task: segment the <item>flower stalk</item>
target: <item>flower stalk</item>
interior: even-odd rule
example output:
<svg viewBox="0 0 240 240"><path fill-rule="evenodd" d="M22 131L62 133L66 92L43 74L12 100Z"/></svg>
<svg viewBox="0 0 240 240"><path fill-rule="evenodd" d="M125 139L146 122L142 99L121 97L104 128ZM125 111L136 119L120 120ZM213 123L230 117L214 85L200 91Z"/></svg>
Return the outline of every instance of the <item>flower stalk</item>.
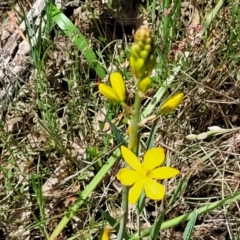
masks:
<svg viewBox="0 0 240 240"><path fill-rule="evenodd" d="M154 52L155 48L153 38L149 29L145 28L140 28L136 33L134 39L135 43L133 45L131 49L131 56L129 60L132 73L135 78L136 82L136 90L134 107L134 111L130 123L129 130L129 140L128 149L136 153L138 141L138 134L140 117L141 99L142 95L147 91L151 84L151 80L149 77L152 71L155 64L156 60ZM124 210L124 214L121 222L117 240L123 240L123 233L126 228L128 212L129 190L127 186L123 186L122 195L122 207ZM144 80L144 82L140 83Z"/></svg>
<svg viewBox="0 0 240 240"><path fill-rule="evenodd" d="M137 143L138 141L137 137L139 128L140 114L141 103L141 99L139 90L137 90L136 95L135 93L135 98L134 111L131 122L130 121L130 126L131 130L130 135L128 147L129 149L135 152L136 150ZM137 88L138 89L139 89L139 82Z"/></svg>
<svg viewBox="0 0 240 240"><path fill-rule="evenodd" d="M134 113L133 113L131 122L130 123L130 127L129 136L130 136L129 140L128 149L129 149L135 152L138 140L137 136L138 134L139 126L140 112L141 102L141 98L139 95L138 90L135 96ZM120 224L120 226L117 240L122 240L123 238L123 234L126 228L128 213L128 203L129 189L127 186L123 186L122 195L122 207L124 210L124 212L122 220ZM139 89L139 83L137 86L137 89Z"/></svg>
<svg viewBox="0 0 240 240"><path fill-rule="evenodd" d="M99 92L109 100L115 104L121 104L128 119L129 126L128 130L129 138L128 148L121 146L122 157L131 169L125 167L120 170L117 175L117 178L123 186L122 193L122 203L123 215L119 228L117 240L122 240L126 229L128 213L128 204L135 204L138 203L141 193L153 200L163 200L165 193L165 187L157 181L160 180L171 178L179 174L177 169L169 167L158 167L163 164L165 159L165 152L163 148L153 148L147 151L142 162L138 159L136 152L139 141L138 136L139 127L145 122L155 118L160 114L167 114L174 110L181 102L183 98L183 93L176 94L168 99L161 107L157 115L151 116L140 123L140 118L141 102L142 98L151 86L152 80L150 77L156 61L154 40L149 29L144 27L137 30L137 31L134 37L134 43L131 49L131 55L129 61L132 74L134 76L136 84L136 89L134 107L133 111L126 103L126 89L124 80L121 74L116 72L110 74L110 80L111 86L103 83L99 83ZM137 220L139 229L139 238L141 238L140 229L140 218L141 210L137 204ZM106 229L106 239L108 236L108 232Z"/></svg>

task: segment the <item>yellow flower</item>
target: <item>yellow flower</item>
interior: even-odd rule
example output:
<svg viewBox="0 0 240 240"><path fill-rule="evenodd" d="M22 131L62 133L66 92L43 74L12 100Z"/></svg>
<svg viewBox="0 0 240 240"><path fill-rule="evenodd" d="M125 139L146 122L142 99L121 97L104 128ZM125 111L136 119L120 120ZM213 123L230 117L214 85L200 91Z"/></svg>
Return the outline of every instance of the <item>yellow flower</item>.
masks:
<svg viewBox="0 0 240 240"><path fill-rule="evenodd" d="M135 154L127 148L121 145L121 151L123 157L126 163L133 169L123 168L118 172L117 177L121 184L127 186L131 186L129 193L129 198L128 200L131 205L137 202L143 190L144 190L147 197L154 200L159 200L163 199L165 193L165 189L163 185L158 183L153 179L161 180L171 178L179 174L179 170L169 167L157 167L163 164L165 157L165 153L163 148L153 148L147 151L144 157L143 163L141 163Z"/></svg>
<svg viewBox="0 0 240 240"><path fill-rule="evenodd" d="M177 94L176 94L171 97L163 103L163 104L160 108L160 114L167 114L171 112L176 108L177 108L182 101L183 97L184 97L184 93L179 93Z"/></svg>
<svg viewBox="0 0 240 240"><path fill-rule="evenodd" d="M111 231L111 229L107 228L105 229L104 229L101 239L102 240L109 240L110 235Z"/></svg>
<svg viewBox="0 0 240 240"><path fill-rule="evenodd" d="M124 80L121 74L117 72L113 73L111 73L110 77L111 87L103 83L100 83L99 86L99 92L104 96L110 101L114 103L120 103L125 101L126 95L126 89Z"/></svg>

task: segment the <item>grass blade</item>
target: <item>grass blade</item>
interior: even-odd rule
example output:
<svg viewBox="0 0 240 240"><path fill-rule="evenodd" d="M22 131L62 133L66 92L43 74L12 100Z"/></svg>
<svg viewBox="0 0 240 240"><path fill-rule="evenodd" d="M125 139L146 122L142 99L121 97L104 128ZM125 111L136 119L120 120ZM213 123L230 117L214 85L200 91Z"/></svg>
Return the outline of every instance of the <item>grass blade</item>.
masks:
<svg viewBox="0 0 240 240"><path fill-rule="evenodd" d="M197 218L198 214L197 215L197 211L196 208L193 212L193 213L185 229L183 236L183 240L191 240L191 238L193 231Z"/></svg>
<svg viewBox="0 0 240 240"><path fill-rule="evenodd" d="M102 79L106 76L106 72L102 66L98 61L97 57L93 50L89 48L89 44L85 38L73 23L55 6L53 4L52 7L51 16L53 20L66 35L70 39L71 39L76 46L84 55L93 69L95 70L98 76Z"/></svg>
<svg viewBox="0 0 240 240"><path fill-rule="evenodd" d="M120 155L120 151L118 147L112 155L105 164L95 176L86 188L80 194L79 198L71 208L65 215L59 223L49 238L49 240L53 240L57 238L57 236L61 233L64 228L74 215L79 209L88 197L98 185L104 177L114 164Z"/></svg>

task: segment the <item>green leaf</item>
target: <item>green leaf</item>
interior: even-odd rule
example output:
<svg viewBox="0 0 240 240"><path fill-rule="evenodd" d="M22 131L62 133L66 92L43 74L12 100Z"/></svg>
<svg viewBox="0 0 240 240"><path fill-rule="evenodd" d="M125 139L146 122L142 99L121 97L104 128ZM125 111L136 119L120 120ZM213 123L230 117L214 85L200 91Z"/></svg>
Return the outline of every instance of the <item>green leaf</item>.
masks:
<svg viewBox="0 0 240 240"><path fill-rule="evenodd" d="M145 204L146 196L144 191L142 191L142 192L139 199L137 203L137 207L139 214L141 214L145 206Z"/></svg>
<svg viewBox="0 0 240 240"><path fill-rule="evenodd" d="M183 240L191 240L191 238L193 231L196 221L198 215L197 210L196 208L191 216L190 220L189 220L184 232L183 236Z"/></svg>
<svg viewBox="0 0 240 240"><path fill-rule="evenodd" d="M89 196L95 189L99 184L105 176L107 173L119 158L120 154L120 150L121 149L117 148L116 149L112 154L111 156L104 165L95 176L92 180L85 188L80 194L79 197L72 207L70 208L68 212L65 213L65 215L54 230L50 236L49 239L50 240L56 239L57 237L62 231L67 224L76 213L85 201Z"/></svg>
<svg viewBox="0 0 240 240"><path fill-rule="evenodd" d="M150 240L155 240L158 236L159 233L161 229L161 226L164 221L165 216L165 212L163 211L159 217L155 218L155 219L154 223L150 229Z"/></svg>
<svg viewBox="0 0 240 240"><path fill-rule="evenodd" d="M116 139L117 143L117 144L121 144L125 142L123 136L118 130L116 126L110 121L108 120L110 119L107 119L110 125L110 127Z"/></svg>
<svg viewBox="0 0 240 240"><path fill-rule="evenodd" d="M106 76L105 70L99 62L94 52L90 47L86 39L85 38L73 23L59 10L56 6L52 5L51 10L51 17L53 20L58 26L83 54L86 58L91 66L96 72L98 76L102 79Z"/></svg>

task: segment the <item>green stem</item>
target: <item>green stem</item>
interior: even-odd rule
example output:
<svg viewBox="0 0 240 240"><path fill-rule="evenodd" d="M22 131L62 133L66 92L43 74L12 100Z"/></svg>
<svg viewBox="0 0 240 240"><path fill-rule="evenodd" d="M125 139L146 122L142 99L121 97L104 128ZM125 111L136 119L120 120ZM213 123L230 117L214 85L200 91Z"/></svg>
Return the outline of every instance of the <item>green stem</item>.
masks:
<svg viewBox="0 0 240 240"><path fill-rule="evenodd" d="M133 151L134 151L135 153L138 140L137 138L138 134L139 126L140 112L141 102L141 98L139 95L139 84L140 80L136 80L137 82L137 89L135 97L134 114L133 114L131 123L130 128L130 135L128 148ZM119 230L117 240L122 240L123 238L124 231L126 230L127 219L128 215L128 187L124 186L122 192L122 207L124 211L124 213L123 217L121 221Z"/></svg>
<svg viewBox="0 0 240 240"><path fill-rule="evenodd" d="M134 114L133 114L131 123L130 128L130 135L128 148L133 151L135 152L136 150L137 140L137 136L139 128L140 111L141 103L141 97L139 95L139 86L140 80L137 80L137 89L135 97Z"/></svg>
<svg viewBox="0 0 240 240"><path fill-rule="evenodd" d="M141 239L140 223L140 217L139 204L137 206L136 212L137 210L137 230L138 238Z"/></svg>
<svg viewBox="0 0 240 240"><path fill-rule="evenodd" d="M122 195L122 207L124 211L123 216L121 221L119 230L117 240L122 240L123 238L124 233L126 229L127 220L128 214L128 188L127 186L123 186Z"/></svg>

